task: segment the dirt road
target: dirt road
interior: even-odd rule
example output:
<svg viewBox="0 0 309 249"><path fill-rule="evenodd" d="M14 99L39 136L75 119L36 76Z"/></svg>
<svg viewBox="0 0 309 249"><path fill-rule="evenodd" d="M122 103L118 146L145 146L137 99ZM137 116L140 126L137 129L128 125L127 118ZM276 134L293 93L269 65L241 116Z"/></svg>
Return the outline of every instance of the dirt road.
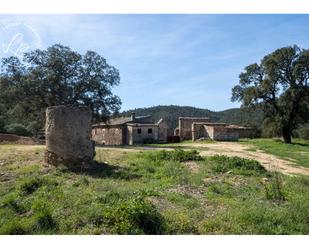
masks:
<svg viewBox="0 0 309 249"><path fill-rule="evenodd" d="M259 161L267 170L272 171L279 171L287 175L299 174L302 175L309 175L309 168L302 167L294 163L294 162L282 159L270 154L268 154L260 150L255 150L257 151L250 150L251 146L234 142L218 142L214 143L194 143L190 144L180 143L178 147L184 147L184 149L194 148L199 149L202 156L222 155L231 156L237 156L249 159L253 159ZM108 149L126 151L135 151L150 150L165 149L170 150L174 148L168 147L134 147L128 146L127 148L113 147L103 147L100 149ZM26 151L24 150L42 149L45 147L41 145L28 146L30 145L14 145L13 147L17 150ZM9 147L6 149L9 150Z"/></svg>
<svg viewBox="0 0 309 249"><path fill-rule="evenodd" d="M231 156L236 156L256 160L262 164L267 170L272 171L278 171L284 174L289 175L297 174L304 175L309 175L309 169L298 165L290 161L282 159L270 154L268 154L260 150L255 150L257 151L250 150L251 146L234 142L218 142L214 143L193 143L189 145L180 143L178 147L184 147L184 149L188 149L188 147L199 149L202 156L222 155ZM117 148L114 149L119 150L123 150L127 151L138 150L136 151L145 150L150 150L165 149L170 150L173 148L166 146L168 147L139 147Z"/></svg>
<svg viewBox="0 0 309 249"><path fill-rule="evenodd" d="M259 162L269 171L279 171L283 173L288 175L295 174L309 175L309 168L301 167L290 161L284 160L270 154L268 154L260 150L253 151L248 149L253 148L249 146L251 145L246 145L234 142L220 142L216 143L210 143L208 144L198 143L190 145L190 146L198 148L201 147L203 148L200 153L204 156L216 155L237 156L245 158L257 160Z"/></svg>

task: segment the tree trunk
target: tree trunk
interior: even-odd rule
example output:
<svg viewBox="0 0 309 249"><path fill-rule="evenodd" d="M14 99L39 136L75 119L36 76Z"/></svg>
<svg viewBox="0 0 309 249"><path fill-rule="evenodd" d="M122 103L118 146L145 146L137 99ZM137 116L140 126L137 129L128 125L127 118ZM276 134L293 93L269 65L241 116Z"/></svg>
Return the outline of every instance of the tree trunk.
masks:
<svg viewBox="0 0 309 249"><path fill-rule="evenodd" d="M282 132L284 143L289 143L290 145L291 141L291 132L289 127L283 127Z"/></svg>

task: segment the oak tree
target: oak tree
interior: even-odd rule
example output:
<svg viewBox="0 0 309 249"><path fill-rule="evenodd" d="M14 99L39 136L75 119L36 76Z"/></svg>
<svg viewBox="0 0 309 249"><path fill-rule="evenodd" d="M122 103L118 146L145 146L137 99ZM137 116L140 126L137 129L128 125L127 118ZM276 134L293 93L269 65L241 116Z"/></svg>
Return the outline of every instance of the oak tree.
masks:
<svg viewBox="0 0 309 249"><path fill-rule="evenodd" d="M309 50L302 49L295 45L291 47L283 47L265 56L259 64L255 63L247 66L239 76L239 83L232 90L232 101L238 101L242 103L242 107L249 108L256 108L258 107L263 109L264 118L269 123L274 123L281 133L285 143L291 143L291 138L297 126L303 123L308 122L309 118Z"/></svg>
<svg viewBox="0 0 309 249"><path fill-rule="evenodd" d="M112 88L120 83L120 78L118 70L107 63L106 59L95 52L89 51L82 55L61 44L56 44L44 50L39 49L25 54L21 61L15 57L6 58L2 60L2 64L0 78L0 117L5 117L9 122L20 123L34 127L43 127L45 117L44 114L46 107L57 105L75 105L88 106L92 109L94 121L102 120L111 115L119 111L121 103L120 98L112 93Z"/></svg>

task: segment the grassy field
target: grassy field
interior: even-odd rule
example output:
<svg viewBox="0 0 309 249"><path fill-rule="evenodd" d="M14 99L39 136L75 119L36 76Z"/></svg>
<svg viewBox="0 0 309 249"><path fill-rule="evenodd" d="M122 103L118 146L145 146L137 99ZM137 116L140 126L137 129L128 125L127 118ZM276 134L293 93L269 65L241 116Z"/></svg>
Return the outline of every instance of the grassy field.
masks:
<svg viewBox="0 0 309 249"><path fill-rule="evenodd" d="M0 145L0 234L309 234L309 177L290 177L266 172L256 161L218 156L204 158L200 157L197 151L148 151L136 152L128 150L97 148L96 163L87 167L71 169L64 167L45 167L42 163L44 146Z"/></svg>
<svg viewBox="0 0 309 249"><path fill-rule="evenodd" d="M263 150L267 153L272 154L281 158L292 161L301 166L305 167L309 167L309 140L294 139L292 144L287 144L283 143L280 139L245 139L241 141L253 145L257 149Z"/></svg>

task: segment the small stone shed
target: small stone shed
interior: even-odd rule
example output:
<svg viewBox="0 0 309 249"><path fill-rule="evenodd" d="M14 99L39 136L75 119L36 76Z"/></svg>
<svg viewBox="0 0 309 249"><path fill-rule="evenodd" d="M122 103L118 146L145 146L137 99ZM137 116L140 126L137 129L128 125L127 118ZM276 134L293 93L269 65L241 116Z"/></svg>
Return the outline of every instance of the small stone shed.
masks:
<svg viewBox="0 0 309 249"><path fill-rule="evenodd" d="M210 119L207 117L179 117L178 126L175 130L174 133L174 135L179 136L181 141L185 140L189 140L192 139L192 124L195 122L210 122Z"/></svg>
<svg viewBox="0 0 309 249"><path fill-rule="evenodd" d="M174 134L180 137L181 141L190 139L193 141L200 139L210 139L220 141L236 141L240 138L252 137L253 132L251 128L243 127L244 126L231 125L224 123L218 123L210 122L210 119L206 117L179 117L179 126L175 129Z"/></svg>
<svg viewBox="0 0 309 249"><path fill-rule="evenodd" d="M166 142L167 136L167 130L168 128L166 122L162 119L155 123L153 121L151 116L142 116L136 117L134 112L130 117L125 117L110 119L108 122L95 124L92 127L92 138L97 144L102 145L130 145L148 143L156 142L158 143L162 143Z"/></svg>
<svg viewBox="0 0 309 249"><path fill-rule="evenodd" d="M192 124L192 141L194 141L201 138L214 140L219 141L235 141L239 139L238 129L234 127L230 127L230 126L224 123L201 123L195 122L193 123Z"/></svg>

